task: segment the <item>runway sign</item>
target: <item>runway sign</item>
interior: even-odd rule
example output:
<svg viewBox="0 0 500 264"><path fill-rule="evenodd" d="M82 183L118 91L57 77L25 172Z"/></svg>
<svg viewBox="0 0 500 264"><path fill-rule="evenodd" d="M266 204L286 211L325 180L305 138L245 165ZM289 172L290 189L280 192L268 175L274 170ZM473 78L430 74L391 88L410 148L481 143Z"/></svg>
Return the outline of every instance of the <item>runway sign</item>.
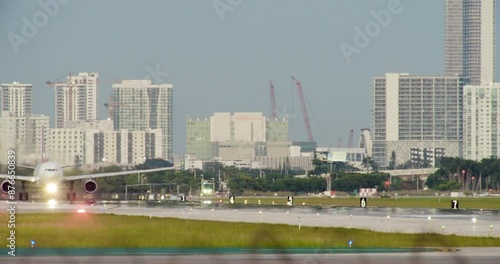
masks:
<svg viewBox="0 0 500 264"><path fill-rule="evenodd" d="M459 209L459 201L457 200L452 200L451 203L451 209Z"/></svg>
<svg viewBox="0 0 500 264"><path fill-rule="evenodd" d="M230 204L234 204L235 202L235 197L234 196L230 196L229 198L229 202Z"/></svg>
<svg viewBox="0 0 500 264"><path fill-rule="evenodd" d="M367 204L367 198L360 198L360 207L362 208L366 208Z"/></svg>
<svg viewBox="0 0 500 264"><path fill-rule="evenodd" d="M182 195L180 200L183 202L187 201L186 200L186 196L184 195Z"/></svg>
<svg viewBox="0 0 500 264"><path fill-rule="evenodd" d="M292 206L293 204L293 196L288 196L287 199L287 205Z"/></svg>

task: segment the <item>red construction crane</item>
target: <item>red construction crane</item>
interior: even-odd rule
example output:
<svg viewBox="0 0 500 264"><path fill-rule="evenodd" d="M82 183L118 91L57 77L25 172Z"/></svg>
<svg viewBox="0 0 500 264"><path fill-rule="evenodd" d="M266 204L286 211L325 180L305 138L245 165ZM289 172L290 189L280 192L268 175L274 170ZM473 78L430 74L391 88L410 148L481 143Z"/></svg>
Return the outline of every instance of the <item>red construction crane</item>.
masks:
<svg viewBox="0 0 500 264"><path fill-rule="evenodd" d="M352 147L353 139L354 129L350 129L348 141L348 146L346 147L350 148Z"/></svg>
<svg viewBox="0 0 500 264"><path fill-rule="evenodd" d="M306 130L309 142L314 142L314 141L310 124L306 105L302 89L301 83L292 76L291 77L292 79L296 84L300 100L303 115L304 123L305 121Z"/></svg>
<svg viewBox="0 0 500 264"><path fill-rule="evenodd" d="M276 107L275 95L274 86L272 82L273 81L269 81L270 85L270 100L272 113L271 115L273 120L277 118Z"/></svg>

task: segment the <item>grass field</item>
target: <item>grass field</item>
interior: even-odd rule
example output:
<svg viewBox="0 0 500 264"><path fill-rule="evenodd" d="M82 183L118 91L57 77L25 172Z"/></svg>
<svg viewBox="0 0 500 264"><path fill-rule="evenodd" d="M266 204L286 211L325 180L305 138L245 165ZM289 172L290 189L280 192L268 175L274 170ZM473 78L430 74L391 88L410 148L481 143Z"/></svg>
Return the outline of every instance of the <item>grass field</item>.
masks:
<svg viewBox="0 0 500 264"><path fill-rule="evenodd" d="M500 197L479 197L481 198L465 197L454 198L448 197L402 197L380 198L368 198L368 207L384 207L415 208L432 208L451 209L451 200L459 200L459 209L500 209ZM294 197L294 205L299 206L303 204L310 206L326 205L331 206L338 206L359 207L359 197L333 198L307 197L308 198L298 197ZM286 205L287 199L286 197L268 197L258 198L236 197L236 204L243 204L246 199L248 204L258 204L260 199L261 204L272 204L273 200L275 205ZM212 202L218 202L222 199L223 203L228 203L228 198L213 198Z"/></svg>
<svg viewBox="0 0 500 264"><path fill-rule="evenodd" d="M54 214L16 214L16 247L29 247L31 240L36 240L37 247L44 248L125 248L148 247L211 248L217 247L248 248L323 248L346 247L349 240L353 241L355 247L381 248L436 247L500 247L500 238L482 237L461 237L453 235L447 236L435 234L402 234L373 232L359 229L304 227L300 230L294 226L270 224L235 223L164 218L152 218L140 216L121 216L105 214L52 213ZM6 224L0 226L0 232L6 238L9 231ZM4 213L0 215L0 222L7 223L8 215Z"/></svg>

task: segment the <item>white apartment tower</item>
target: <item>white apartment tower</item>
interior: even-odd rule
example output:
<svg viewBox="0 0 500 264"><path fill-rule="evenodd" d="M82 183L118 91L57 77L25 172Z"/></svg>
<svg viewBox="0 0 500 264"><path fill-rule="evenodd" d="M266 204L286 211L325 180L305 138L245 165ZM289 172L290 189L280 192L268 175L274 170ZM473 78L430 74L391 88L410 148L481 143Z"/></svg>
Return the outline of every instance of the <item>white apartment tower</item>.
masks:
<svg viewBox="0 0 500 264"><path fill-rule="evenodd" d="M381 77L373 78L372 89L372 149L373 159L383 167L387 165L393 151L395 152L398 165L416 159L420 159L420 166L423 158L428 159L430 166L434 165L436 156L461 156L462 126L462 99L463 87L468 80L458 76L419 76L397 73L388 73Z"/></svg>
<svg viewBox="0 0 500 264"><path fill-rule="evenodd" d="M147 129L160 129L162 140L162 156L158 158L172 160L173 154L173 84L154 84L149 80L123 80L121 84L115 84L112 86L113 120L113 125L115 130L119 130L126 129L130 131L141 131Z"/></svg>
<svg viewBox="0 0 500 264"><path fill-rule="evenodd" d="M98 73L93 72L91 73L83 72L76 75L69 74L66 81L54 84L55 92L55 128L61 128L65 127L67 122L72 121L93 121L97 119L97 97Z"/></svg>
<svg viewBox="0 0 500 264"><path fill-rule="evenodd" d="M444 62L446 75L460 75L469 78L472 85L484 85L494 82L495 64L495 0L445 0L445 41Z"/></svg>
<svg viewBox="0 0 500 264"><path fill-rule="evenodd" d="M32 113L32 84L23 84L18 82L14 82L11 84L1 84L1 91L0 98L1 96L0 107L1 111L7 111L12 113L16 117L21 117L30 116Z"/></svg>
<svg viewBox="0 0 500 264"><path fill-rule="evenodd" d="M464 158L479 161L485 158L489 158L492 156L499 157L500 143L498 136L500 125L499 107L500 101L500 83L494 83L490 85L472 86L464 86Z"/></svg>

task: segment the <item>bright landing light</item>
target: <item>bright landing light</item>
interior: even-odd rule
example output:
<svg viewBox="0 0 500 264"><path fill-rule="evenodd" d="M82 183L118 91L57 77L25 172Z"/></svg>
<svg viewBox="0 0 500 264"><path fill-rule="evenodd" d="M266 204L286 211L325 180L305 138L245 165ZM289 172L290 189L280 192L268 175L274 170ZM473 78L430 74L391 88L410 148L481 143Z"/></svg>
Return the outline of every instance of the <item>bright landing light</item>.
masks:
<svg viewBox="0 0 500 264"><path fill-rule="evenodd" d="M46 190L47 192L52 194L56 192L57 190L57 185L53 183L50 183L46 186Z"/></svg>

